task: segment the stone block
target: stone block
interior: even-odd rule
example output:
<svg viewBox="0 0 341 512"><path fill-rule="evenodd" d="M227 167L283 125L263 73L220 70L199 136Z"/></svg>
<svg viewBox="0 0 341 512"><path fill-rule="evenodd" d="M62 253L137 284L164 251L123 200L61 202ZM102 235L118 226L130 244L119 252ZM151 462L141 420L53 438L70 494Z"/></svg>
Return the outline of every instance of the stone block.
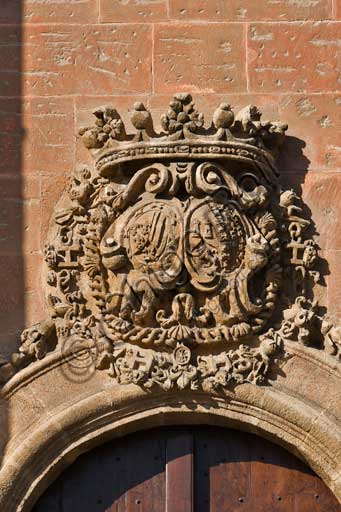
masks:
<svg viewBox="0 0 341 512"><path fill-rule="evenodd" d="M89 23L97 22L98 16L98 0L47 0L43 1L29 0L2 0L0 15L0 23L33 23Z"/></svg>
<svg viewBox="0 0 341 512"><path fill-rule="evenodd" d="M0 58L0 96L20 96L22 89L22 78L21 74L22 58L22 28L18 25L2 25L0 32L0 43L1 47Z"/></svg>
<svg viewBox="0 0 341 512"><path fill-rule="evenodd" d="M186 20L209 20L220 21L224 20L228 21L283 20L320 20L332 18L332 0L299 0L295 2L291 0L279 0L275 2L271 0L264 0L261 2L252 2L245 0L189 0L185 2L182 0L170 0L170 16L177 19Z"/></svg>
<svg viewBox="0 0 341 512"><path fill-rule="evenodd" d="M21 98L0 98L0 122L1 126L0 137L0 173L6 175L20 175L22 168L22 159L21 148L23 137L23 133L21 114Z"/></svg>
<svg viewBox="0 0 341 512"><path fill-rule="evenodd" d="M23 109L24 138L23 147L23 173L36 173L41 172L59 174L72 170L74 159L75 129L74 122L74 106L72 98L44 97L32 98L24 100Z"/></svg>
<svg viewBox="0 0 341 512"><path fill-rule="evenodd" d="M328 274L326 278L327 287L328 307L328 313L334 316L336 321L340 318L341 314L341 274L340 270L341 266L341 250L330 250L325 253L325 258L328 264Z"/></svg>
<svg viewBox="0 0 341 512"><path fill-rule="evenodd" d="M27 26L25 41L26 48L25 61L24 89L26 94L39 96L48 95L93 94L110 94L114 91L129 92L149 91L151 83L150 77L151 55L151 28L148 24L90 25L36 25L32 24Z"/></svg>
<svg viewBox="0 0 341 512"><path fill-rule="evenodd" d="M24 317L24 304L23 281L24 277L23 264L23 257L19 254L16 255L2 254L0 256L1 279L0 300L1 305L0 318L1 331L3 336L7 335L11 338L18 337L23 327Z"/></svg>
<svg viewBox="0 0 341 512"><path fill-rule="evenodd" d="M246 91L246 81L245 70L241 63L245 61L245 49L244 26L240 24L229 25L224 23L208 24L184 24L160 24L155 26L154 57L154 80L155 92L161 93L179 91L198 93L225 93Z"/></svg>
<svg viewBox="0 0 341 512"><path fill-rule="evenodd" d="M340 78L341 68L338 48L340 44L340 26L337 22L303 23L251 23L248 29L248 70L250 91L259 92L271 92L275 91L284 92L334 92L341 89Z"/></svg>
<svg viewBox="0 0 341 512"><path fill-rule="evenodd" d="M280 120L290 125L287 134L289 136L283 149L279 162L280 168L286 171L296 172L300 170L330 170L337 169L341 164L341 146L340 142L341 118L341 94L302 94L298 95L283 95L279 101Z"/></svg>
<svg viewBox="0 0 341 512"><path fill-rule="evenodd" d="M341 250L341 234L340 230L341 216L341 204L339 200L341 192L341 175L338 173L308 173L302 186L302 197L308 208L317 233L317 241L321 249L328 250Z"/></svg>
<svg viewBox="0 0 341 512"><path fill-rule="evenodd" d="M275 2L270 0L264 0L261 2L233 0L188 0L185 2L182 0L170 0L170 15L176 19L187 20L210 20L219 21L226 20L230 21L257 20L299 20L314 19L318 20L332 18L332 0L299 0L294 2L291 0L280 0Z"/></svg>
<svg viewBox="0 0 341 512"><path fill-rule="evenodd" d="M17 176L12 176L4 175L0 177L0 186L2 190L1 196L0 219L0 248L1 254L6 255L19 254L20 252L29 254L39 251L39 227L40 223L39 214L39 177L35 176L25 180L25 186L23 186L22 180Z"/></svg>
<svg viewBox="0 0 341 512"><path fill-rule="evenodd" d="M335 16L337 19L341 19L341 0L334 0L335 10Z"/></svg>
<svg viewBox="0 0 341 512"><path fill-rule="evenodd" d="M145 0L141 2L140 0L100 0L100 22L122 22L133 21L139 22L162 21L167 19L167 0Z"/></svg>

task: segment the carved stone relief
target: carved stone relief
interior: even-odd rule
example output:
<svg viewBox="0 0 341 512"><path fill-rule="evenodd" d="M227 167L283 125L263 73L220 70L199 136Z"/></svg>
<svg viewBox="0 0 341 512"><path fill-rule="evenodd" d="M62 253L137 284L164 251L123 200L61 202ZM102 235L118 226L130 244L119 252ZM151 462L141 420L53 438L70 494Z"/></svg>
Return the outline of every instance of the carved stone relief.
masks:
<svg viewBox="0 0 341 512"><path fill-rule="evenodd" d="M141 103L135 103L130 117L137 133L128 135L116 109L105 107L95 110L95 125L82 128L79 134L96 161L93 168L81 166L73 173L68 187L55 209L45 249L45 279L50 318L22 332L20 349L12 358L13 367L19 370L53 351L60 351L62 357L70 350L88 351L98 371L105 371L120 384L134 383L145 388L213 390L244 382L259 384L264 382L270 369L285 357L285 345L288 341L311 346L340 358L341 330L320 313L312 291L320 276L314 268L318 258L316 245L308 235L310 222L304 217L299 197L291 190L283 190L274 161L285 137L286 125L262 120L260 110L249 105L235 115L228 104L222 103L213 114L211 127L205 130L203 115L196 110L190 94L176 94L162 120L163 133L155 133L151 115ZM11 365L1 362L0 372L4 381L11 375Z"/></svg>

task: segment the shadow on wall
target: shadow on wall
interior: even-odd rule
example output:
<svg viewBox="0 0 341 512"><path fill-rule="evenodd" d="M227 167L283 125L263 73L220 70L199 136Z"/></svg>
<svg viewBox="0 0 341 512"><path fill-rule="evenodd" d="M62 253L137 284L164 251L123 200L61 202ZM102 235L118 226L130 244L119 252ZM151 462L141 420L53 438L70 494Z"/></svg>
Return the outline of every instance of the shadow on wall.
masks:
<svg viewBox="0 0 341 512"><path fill-rule="evenodd" d="M0 215L0 364L0 378L2 369L5 373L4 365L5 361L17 346L20 333L25 323L24 300L25 289L23 251L23 208L22 149L23 136L22 117L22 0L1 0L0 15L0 43L1 47L0 66L0 194L1 198ZM5 401L0 398L0 463L7 440L7 423L8 413Z"/></svg>
<svg viewBox="0 0 341 512"><path fill-rule="evenodd" d="M281 149L280 155L278 159L277 164L280 174L280 183L287 189L293 189L301 198L302 194L302 187L305 181L306 175L309 171L310 160L305 155L305 151L306 143L301 139L291 136L286 136L285 141ZM310 221L310 225L307 232L308 238L313 238L319 235L309 206L301 200L301 204L304 214L304 218ZM330 274L328 262L320 256L317 265L317 269L320 274L320 279L318 284L323 287L327 287L325 277ZM325 313L325 308L321 308L321 314Z"/></svg>

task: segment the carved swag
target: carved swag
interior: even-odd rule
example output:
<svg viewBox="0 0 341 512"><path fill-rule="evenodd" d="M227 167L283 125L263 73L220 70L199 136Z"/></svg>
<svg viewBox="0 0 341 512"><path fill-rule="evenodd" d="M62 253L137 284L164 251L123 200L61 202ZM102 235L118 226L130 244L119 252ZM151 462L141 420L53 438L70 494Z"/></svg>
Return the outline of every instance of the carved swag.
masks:
<svg viewBox="0 0 341 512"><path fill-rule="evenodd" d="M140 103L135 104L130 118L137 133L129 136L117 111L107 106L96 110L94 125L80 129L82 140L95 157L95 167L77 169L55 210L45 250L47 298L51 314L49 319L24 331L19 352L13 356L13 365L19 369L55 350L65 356L71 351L88 351L95 368L106 371L121 384L133 383L149 388L160 385L165 391L174 387L210 390L236 383L263 383L274 359L283 357L282 342L289 340L308 345L317 341L335 356L340 354L340 330L318 315L317 305L312 303L312 287L320 276L313 269L318 256L314 240L304 238L309 222L303 216L298 197L292 191L281 189L275 158L285 136L286 125L261 120L261 114L255 106L247 106L235 116L228 104L221 104L213 114L212 126L206 131L203 127L203 116L197 111L190 94L176 94L162 120L163 134L155 133L150 112Z"/></svg>

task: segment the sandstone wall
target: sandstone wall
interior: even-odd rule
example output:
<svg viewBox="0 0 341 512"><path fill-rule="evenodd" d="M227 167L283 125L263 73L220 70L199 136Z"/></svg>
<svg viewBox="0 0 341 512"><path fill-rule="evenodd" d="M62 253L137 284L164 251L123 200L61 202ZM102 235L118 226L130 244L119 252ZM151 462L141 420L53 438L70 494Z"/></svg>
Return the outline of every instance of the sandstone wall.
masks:
<svg viewBox="0 0 341 512"><path fill-rule="evenodd" d="M339 173L341 150L339 139L341 120L341 34L340 30L341 0L260 0L186 0L45 0L2 0L0 12L0 130L1 206L0 214L1 322L0 344L5 355L16 349L21 329L43 318L45 307L40 285L42 251L50 214L76 162L86 162L90 158L77 139L77 127L90 121L92 108L107 103L116 106L129 126L127 110L137 98L155 113L162 113L174 91L193 91L198 108L205 113L207 124L214 108L224 99L237 109L251 102L256 103L269 118L289 123L289 137L280 162L283 183L303 191L303 197L314 221L321 254L328 262L323 263L327 287L321 287L321 301L332 313L340 315L341 241L339 225L341 214L341 177Z"/></svg>
<svg viewBox="0 0 341 512"><path fill-rule="evenodd" d="M77 128L93 123L91 110L106 103L117 108L130 132L129 110L135 101L142 101L156 119L164 113L174 92L191 92L209 127L213 110L223 101L231 104L235 112L251 102L263 110L263 118L290 124L279 163L283 186L295 188L305 203L304 217L313 219L313 233L320 247L322 281L317 288L316 297L334 316L341 317L341 235L340 117L341 103L341 0L0 0L0 331L0 352L7 357L18 348L21 330L47 317L41 275L45 239L51 214L76 164L90 163L89 153L80 142ZM66 379L63 373L69 362L58 351L20 371L4 388L0 410L0 509L27 511L52 480L81 453L109 438L142 428L175 423L208 423L245 429L269 438L302 457L341 500L340 362L322 350L288 342L289 358L283 358L281 370L269 386L238 385L223 396L186 390L177 396L167 391L149 393L134 384L122 386L103 371L96 371L87 384Z"/></svg>

